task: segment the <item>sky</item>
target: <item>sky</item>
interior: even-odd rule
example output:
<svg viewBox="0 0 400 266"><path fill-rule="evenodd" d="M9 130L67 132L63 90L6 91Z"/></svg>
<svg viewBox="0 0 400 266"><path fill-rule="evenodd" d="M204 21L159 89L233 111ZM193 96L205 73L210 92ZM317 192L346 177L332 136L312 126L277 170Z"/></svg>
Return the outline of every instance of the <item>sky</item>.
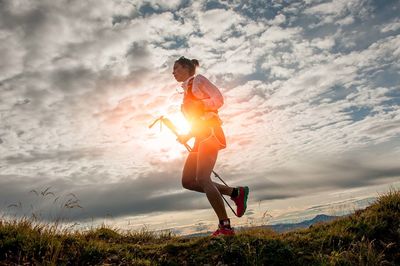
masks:
<svg viewBox="0 0 400 266"><path fill-rule="evenodd" d="M198 59L200 63L197 73L204 75L220 89L225 102L220 111L228 146L220 152L215 169L230 186L246 185L250 187L249 207L245 216L239 219L228 213L234 226L257 225L276 222L290 222L322 213L334 215L347 213L370 204L380 193L400 187L400 2L371 0L190 1L184 0L162 1L58 0L0 0L0 214L2 218L35 216L40 221L62 221L83 228L101 223L128 230L146 227L152 230L171 230L179 234L195 233L216 228L217 220L204 194L182 189L181 172L187 153L167 128L147 128L160 114L170 118L184 132L185 122L180 112L182 89L172 76L173 62L181 56Z"/></svg>

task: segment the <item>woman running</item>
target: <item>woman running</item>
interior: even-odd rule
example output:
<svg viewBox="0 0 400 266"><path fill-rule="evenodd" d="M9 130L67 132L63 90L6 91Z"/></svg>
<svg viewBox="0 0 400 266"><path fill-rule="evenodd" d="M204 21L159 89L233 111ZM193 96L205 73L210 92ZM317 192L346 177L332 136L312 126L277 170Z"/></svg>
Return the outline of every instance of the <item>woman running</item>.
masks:
<svg viewBox="0 0 400 266"><path fill-rule="evenodd" d="M230 224L230 220L227 215L222 197L222 195L228 195L235 203L237 207L236 213L238 217L242 217L246 210L249 191L249 187L238 187L234 188L213 182L211 179L211 174L216 162L219 150L226 148L226 142L224 133L221 126L222 122L218 115L218 110L223 104L223 98L218 88L202 75L195 75L196 68L199 64L198 60L182 57L175 61L173 69L173 75L178 82L182 82L182 87L184 90L184 98L181 107L182 112L191 126L190 134L178 136L178 141L184 144L193 137L195 138L194 145L186 160L183 170L182 177L182 184L184 188L195 191L205 193L219 220L218 228L213 234L213 236L224 235L234 235L234 230Z"/></svg>

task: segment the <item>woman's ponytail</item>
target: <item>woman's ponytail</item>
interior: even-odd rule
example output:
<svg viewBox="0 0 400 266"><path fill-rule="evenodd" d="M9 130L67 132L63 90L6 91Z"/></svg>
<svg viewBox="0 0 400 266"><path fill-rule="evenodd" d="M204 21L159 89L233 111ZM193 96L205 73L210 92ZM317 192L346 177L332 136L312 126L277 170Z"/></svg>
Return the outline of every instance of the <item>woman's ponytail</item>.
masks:
<svg viewBox="0 0 400 266"><path fill-rule="evenodd" d="M195 66L196 67L200 66L199 65L199 61L196 59L191 59L191 61Z"/></svg>

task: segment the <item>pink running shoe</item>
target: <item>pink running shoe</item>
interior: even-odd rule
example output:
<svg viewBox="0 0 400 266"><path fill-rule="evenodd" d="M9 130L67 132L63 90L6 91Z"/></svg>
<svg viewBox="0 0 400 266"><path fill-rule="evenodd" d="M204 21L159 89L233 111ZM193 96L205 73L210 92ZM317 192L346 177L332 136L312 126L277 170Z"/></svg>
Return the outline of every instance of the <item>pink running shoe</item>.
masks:
<svg viewBox="0 0 400 266"><path fill-rule="evenodd" d="M217 230L212 234L213 237L222 236L231 236L235 235L235 232L233 228L230 228L224 227L220 225L219 225Z"/></svg>
<svg viewBox="0 0 400 266"><path fill-rule="evenodd" d="M244 214L246 210L247 206L247 201L249 193L249 189L246 185L245 187L238 187L239 191L239 193L237 197L233 198L231 198L235 203L237 207L236 213L238 217L242 217Z"/></svg>

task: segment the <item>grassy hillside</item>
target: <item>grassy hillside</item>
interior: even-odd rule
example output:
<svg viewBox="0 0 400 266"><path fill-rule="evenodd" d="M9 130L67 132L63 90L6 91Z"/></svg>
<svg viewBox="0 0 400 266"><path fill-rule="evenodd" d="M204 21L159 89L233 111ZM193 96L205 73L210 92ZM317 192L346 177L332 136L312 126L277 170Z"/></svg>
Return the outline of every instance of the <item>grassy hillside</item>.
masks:
<svg viewBox="0 0 400 266"><path fill-rule="evenodd" d="M283 234L278 234L268 230L259 229L247 230L239 233L234 237L222 237L218 238L202 237L189 239L175 236L169 233L157 234L146 231L127 233L123 234L109 228L101 227L88 232L60 232L55 225L39 225L27 219L12 222L0 221L0 265L25 264L56 265L94 265L98 264L121 265L221 265L225 264L232 265L400 265L400 191L393 191L379 197L373 205L350 216L327 223L315 225L308 229L299 230Z"/></svg>

